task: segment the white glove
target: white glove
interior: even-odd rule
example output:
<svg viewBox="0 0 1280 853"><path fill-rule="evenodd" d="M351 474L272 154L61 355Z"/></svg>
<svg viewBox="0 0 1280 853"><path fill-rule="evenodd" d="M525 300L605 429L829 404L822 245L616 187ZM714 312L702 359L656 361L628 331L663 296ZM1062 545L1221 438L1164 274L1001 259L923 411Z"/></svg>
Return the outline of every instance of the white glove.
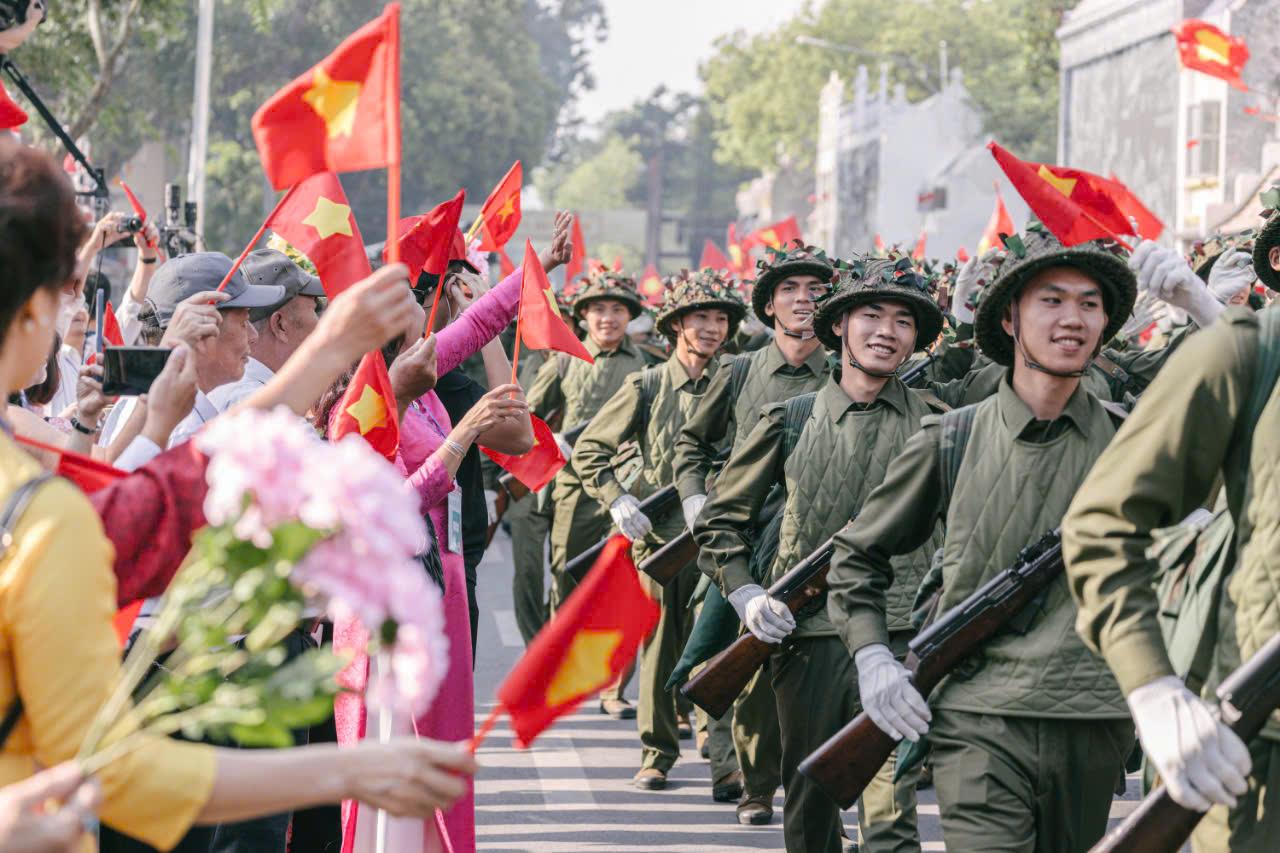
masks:
<svg viewBox="0 0 1280 853"><path fill-rule="evenodd" d="M693 531L695 523L707 501L707 495L698 494L690 496L682 501L682 508L686 526L689 531Z"/></svg>
<svg viewBox="0 0 1280 853"><path fill-rule="evenodd" d="M1203 281L1194 273L1185 259L1173 249L1159 246L1152 241L1144 240L1136 247L1128 263L1137 275L1139 289L1148 289L1154 297L1186 311L1199 327L1204 328L1212 324L1224 309L1222 303L1215 299Z"/></svg>
<svg viewBox="0 0 1280 853"><path fill-rule="evenodd" d="M619 531L630 540L634 541L642 538L652 530L652 523L640 508L639 502L634 496L624 495L614 501L610 507L610 514Z"/></svg>
<svg viewBox="0 0 1280 853"><path fill-rule="evenodd" d="M1215 804L1235 807L1236 797L1247 792L1247 777L1251 769L1251 758L1247 748L1237 735L1216 719L1210 706L1191 692L1175 676L1165 676L1132 691L1127 700L1142 746L1166 785L1173 800L1183 807L1203 812Z"/></svg>
<svg viewBox="0 0 1280 853"><path fill-rule="evenodd" d="M963 265L957 273L954 291L951 300L951 312L959 322L969 324L974 321L974 312L967 304L978 288L980 275L980 271L988 265L992 259L1000 254L1000 248L990 248L980 257L972 256Z"/></svg>
<svg viewBox="0 0 1280 853"><path fill-rule="evenodd" d="M1253 285L1258 278L1253 263L1252 255L1241 250L1230 250L1218 258L1209 274L1208 287L1213 296L1222 304L1228 304L1231 298Z"/></svg>
<svg viewBox="0 0 1280 853"><path fill-rule="evenodd" d="M489 525L493 525L498 522L497 505L497 492L489 489L484 489L484 495Z"/></svg>
<svg viewBox="0 0 1280 853"><path fill-rule="evenodd" d="M765 589L755 584L749 584L736 590L729 595L728 600L737 613L741 621L756 638L766 643L775 644L779 643L796 628L795 618L785 604L769 596Z"/></svg>
<svg viewBox="0 0 1280 853"><path fill-rule="evenodd" d="M927 733L931 715L927 703L912 683L909 671L895 659L890 649L881 643L862 647L855 655L860 700L869 717L883 731L897 740L904 738L914 742Z"/></svg>

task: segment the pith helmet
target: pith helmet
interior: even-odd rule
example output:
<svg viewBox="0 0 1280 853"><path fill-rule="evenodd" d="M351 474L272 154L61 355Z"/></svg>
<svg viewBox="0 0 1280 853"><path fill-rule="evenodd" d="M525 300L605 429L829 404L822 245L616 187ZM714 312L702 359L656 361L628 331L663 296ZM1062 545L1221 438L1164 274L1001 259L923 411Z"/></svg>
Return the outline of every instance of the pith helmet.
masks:
<svg viewBox="0 0 1280 853"><path fill-rule="evenodd" d="M593 302L604 300L618 301L626 306L633 320L644 311L644 306L637 292L635 279L617 272L602 270L591 275L584 285L575 294L573 304L573 315L581 319L587 307Z"/></svg>
<svg viewBox="0 0 1280 853"><path fill-rule="evenodd" d="M766 258L757 261L757 275L752 292L752 307L759 320L772 328L776 319L766 314L766 309L778 284L787 278L799 275L810 275L829 283L834 275L834 267L824 251L813 246L807 246L797 239L789 248L784 246L780 249L768 248Z"/></svg>
<svg viewBox="0 0 1280 853"><path fill-rule="evenodd" d="M914 268L911 259L905 257L857 259L839 271L835 290L820 303L815 319L815 333L825 346L833 350L840 350L841 338L833 332L833 326L852 309L864 304L888 300L905 303L915 316L917 332L915 350L919 351L931 345L942 331L944 317L932 294L931 279Z"/></svg>
<svg viewBox="0 0 1280 853"><path fill-rule="evenodd" d="M674 343L675 331L672 325L675 320L689 312L701 309L717 309L725 311L729 316L730 325L728 338L732 339L747 311L731 280L712 268L708 268L695 272L685 270L668 280L663 303L657 313L656 329Z"/></svg>

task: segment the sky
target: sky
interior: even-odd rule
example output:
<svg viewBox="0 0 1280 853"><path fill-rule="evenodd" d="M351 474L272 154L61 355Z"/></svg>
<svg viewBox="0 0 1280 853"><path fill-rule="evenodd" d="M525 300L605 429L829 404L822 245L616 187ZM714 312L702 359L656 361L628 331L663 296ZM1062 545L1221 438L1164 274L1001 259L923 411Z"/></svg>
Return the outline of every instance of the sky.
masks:
<svg viewBox="0 0 1280 853"><path fill-rule="evenodd" d="M698 64L713 54L713 42L718 36L739 29L754 33L770 30L792 17L803 5L804 0L604 0L609 26L608 39L591 48L591 61L597 87L579 99L579 115L592 124L612 110L621 109L650 94L660 83L675 91L699 92Z"/></svg>

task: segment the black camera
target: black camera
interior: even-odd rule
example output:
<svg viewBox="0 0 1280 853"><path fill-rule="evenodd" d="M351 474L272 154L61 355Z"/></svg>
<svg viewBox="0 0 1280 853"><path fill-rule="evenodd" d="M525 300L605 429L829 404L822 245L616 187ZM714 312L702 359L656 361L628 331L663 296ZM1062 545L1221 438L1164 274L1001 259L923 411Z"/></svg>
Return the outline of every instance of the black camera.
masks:
<svg viewBox="0 0 1280 853"><path fill-rule="evenodd" d="M143 229L144 225L143 220L139 217L133 216L122 219L117 226L118 233L127 234L135 234L139 232Z"/></svg>
<svg viewBox="0 0 1280 853"><path fill-rule="evenodd" d="M160 231L160 242L169 258L196 252L197 238L195 231L197 219L197 207L195 202L182 202L181 188L175 183L167 183L165 187L165 213L164 224Z"/></svg>
<svg viewBox="0 0 1280 853"><path fill-rule="evenodd" d="M6 30L26 23L28 14L29 0L0 0L0 30ZM41 24L47 19L48 11L47 2L41 6Z"/></svg>

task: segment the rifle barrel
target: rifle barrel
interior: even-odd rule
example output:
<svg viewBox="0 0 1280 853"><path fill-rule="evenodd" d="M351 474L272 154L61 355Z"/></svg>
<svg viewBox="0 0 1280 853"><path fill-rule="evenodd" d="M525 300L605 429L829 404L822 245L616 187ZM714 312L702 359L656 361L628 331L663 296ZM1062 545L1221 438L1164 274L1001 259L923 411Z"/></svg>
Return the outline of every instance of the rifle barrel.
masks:
<svg viewBox="0 0 1280 853"><path fill-rule="evenodd" d="M646 516L653 518L663 515L679 503L679 496L674 486L667 486L640 502L639 508ZM581 582L603 551L610 537L606 537L568 562L566 572L577 582Z"/></svg>

